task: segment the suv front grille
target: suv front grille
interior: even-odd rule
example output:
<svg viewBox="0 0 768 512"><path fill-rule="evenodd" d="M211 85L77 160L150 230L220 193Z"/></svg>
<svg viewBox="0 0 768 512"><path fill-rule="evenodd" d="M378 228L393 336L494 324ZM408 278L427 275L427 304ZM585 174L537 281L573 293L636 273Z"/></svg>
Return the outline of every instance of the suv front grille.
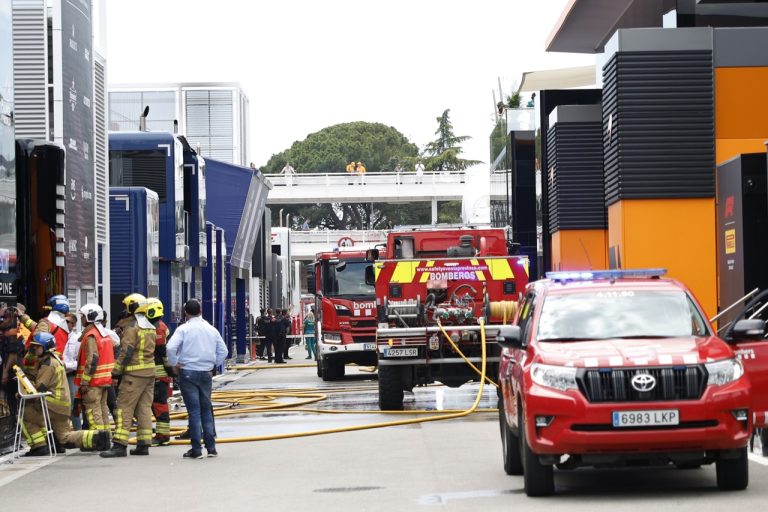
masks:
<svg viewBox="0 0 768 512"><path fill-rule="evenodd" d="M670 366L651 368L623 368L613 369L609 368L591 369L580 371L577 377L581 391L590 402L628 402L682 400L695 400L700 398L706 386L707 374L704 368L700 366ZM646 374L655 378L655 385L650 391L638 391L631 384L632 378L639 374Z"/></svg>

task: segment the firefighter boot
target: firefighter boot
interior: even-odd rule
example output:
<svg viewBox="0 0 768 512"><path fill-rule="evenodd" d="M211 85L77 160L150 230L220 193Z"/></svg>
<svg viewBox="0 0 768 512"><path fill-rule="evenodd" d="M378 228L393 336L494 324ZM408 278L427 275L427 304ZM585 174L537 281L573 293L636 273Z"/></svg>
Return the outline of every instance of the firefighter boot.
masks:
<svg viewBox="0 0 768 512"><path fill-rule="evenodd" d="M113 443L112 448L106 451L101 452L100 456L104 458L123 457L127 457L127 447L124 445L116 443Z"/></svg>
<svg viewBox="0 0 768 512"><path fill-rule="evenodd" d="M94 450L99 451L109 450L110 444L110 438L109 431L105 430L100 430L94 435L93 440Z"/></svg>
<svg viewBox="0 0 768 512"><path fill-rule="evenodd" d="M145 443L141 442L137 443L137 447L130 450L130 455L149 455L149 445Z"/></svg>
<svg viewBox="0 0 768 512"><path fill-rule="evenodd" d="M169 445L171 441L170 436L169 436L157 434L153 437L152 442L152 446L164 446Z"/></svg>

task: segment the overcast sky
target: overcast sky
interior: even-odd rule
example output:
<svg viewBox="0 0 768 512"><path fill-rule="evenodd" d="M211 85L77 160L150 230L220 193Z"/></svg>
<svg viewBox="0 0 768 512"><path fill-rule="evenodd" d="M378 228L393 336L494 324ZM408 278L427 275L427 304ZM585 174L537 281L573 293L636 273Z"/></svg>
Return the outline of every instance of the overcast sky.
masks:
<svg viewBox="0 0 768 512"><path fill-rule="evenodd" d="M421 149L435 137L436 118L449 107L456 135L467 135L473 138L464 145L464 157L488 162L488 139L493 127L493 90L498 91L497 79L501 77L505 95L524 71L593 64L592 56L544 53L544 44L568 0L385 0L110 0L107 4L108 79L109 83L219 81L240 83L251 101L249 158L259 166L297 141L327 126L354 121L380 122L396 128Z"/></svg>

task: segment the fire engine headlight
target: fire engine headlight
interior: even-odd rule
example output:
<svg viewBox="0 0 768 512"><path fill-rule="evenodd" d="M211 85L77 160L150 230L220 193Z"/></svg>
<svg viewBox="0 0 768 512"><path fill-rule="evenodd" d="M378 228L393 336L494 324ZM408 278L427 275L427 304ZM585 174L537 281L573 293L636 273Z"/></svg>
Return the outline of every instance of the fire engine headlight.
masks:
<svg viewBox="0 0 768 512"><path fill-rule="evenodd" d="M531 368L531 376L533 381L539 385L560 390L578 389L576 378L577 369L572 367L557 366L534 363Z"/></svg>
<svg viewBox="0 0 768 512"><path fill-rule="evenodd" d="M338 344L342 343L341 342L341 335L337 333L324 333L323 335L323 339L325 343Z"/></svg>
<svg viewBox="0 0 768 512"><path fill-rule="evenodd" d="M348 312L349 310L350 309L343 305L335 304L335 310L338 312Z"/></svg>
<svg viewBox="0 0 768 512"><path fill-rule="evenodd" d="M732 382L741 378L744 373L743 366L740 360L734 358L705 364L708 375L708 380L706 384L720 386Z"/></svg>

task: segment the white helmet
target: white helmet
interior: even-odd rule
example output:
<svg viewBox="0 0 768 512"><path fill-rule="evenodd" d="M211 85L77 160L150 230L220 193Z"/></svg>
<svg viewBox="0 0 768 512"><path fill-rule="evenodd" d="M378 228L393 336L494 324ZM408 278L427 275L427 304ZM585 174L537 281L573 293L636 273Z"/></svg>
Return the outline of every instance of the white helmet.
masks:
<svg viewBox="0 0 768 512"><path fill-rule="evenodd" d="M104 313L102 308L98 304L91 303L83 305L80 309L80 313L85 317L85 323L93 323L98 321L102 321L104 317Z"/></svg>

